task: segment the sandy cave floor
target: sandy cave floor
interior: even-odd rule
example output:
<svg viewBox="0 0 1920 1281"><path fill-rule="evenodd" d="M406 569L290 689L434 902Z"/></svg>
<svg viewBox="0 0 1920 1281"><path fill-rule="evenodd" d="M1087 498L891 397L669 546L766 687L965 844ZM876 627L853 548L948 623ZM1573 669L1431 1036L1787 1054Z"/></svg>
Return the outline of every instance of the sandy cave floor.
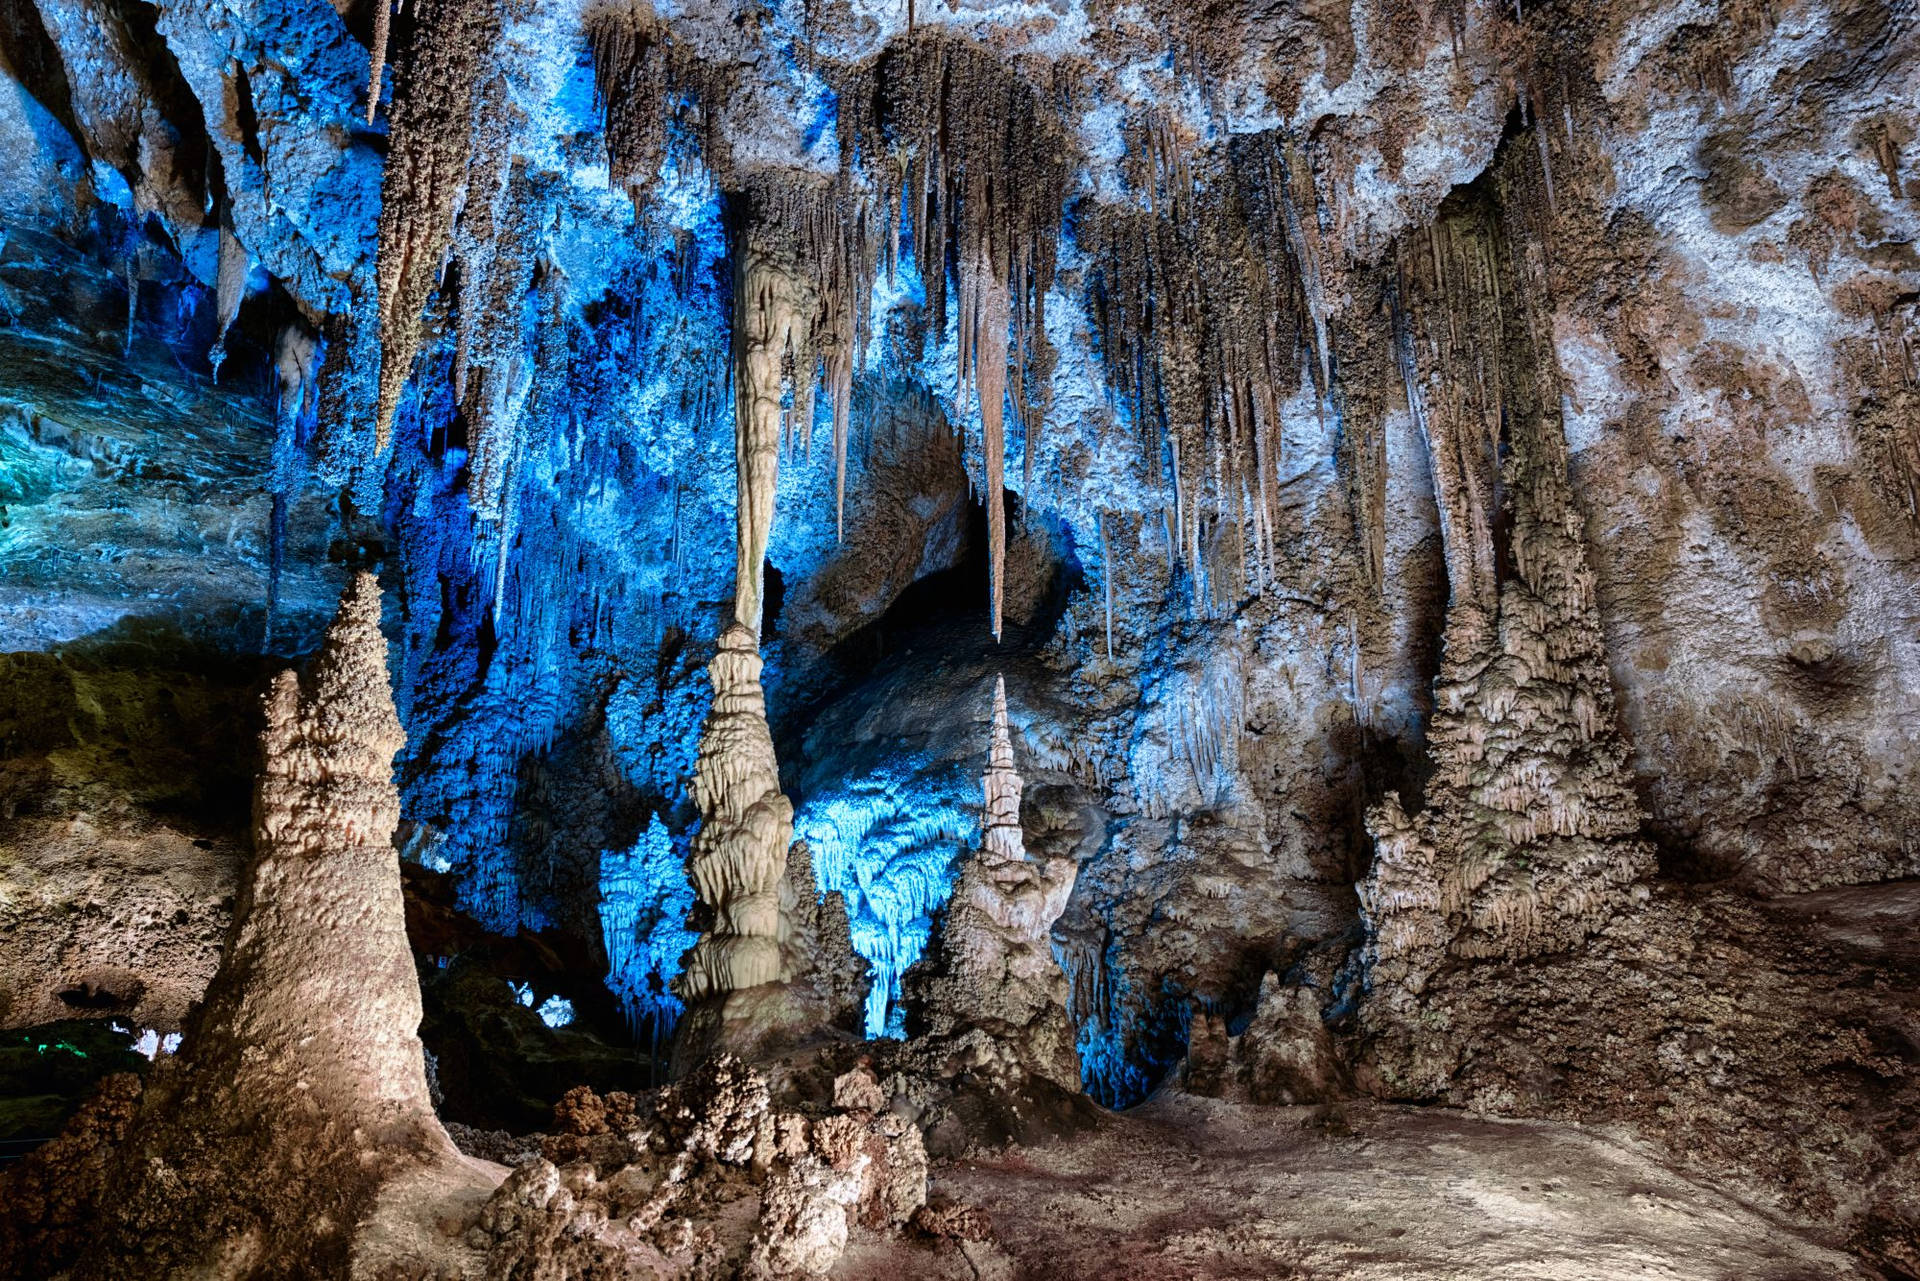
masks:
<svg viewBox="0 0 1920 1281"><path fill-rule="evenodd" d="M1633 1145L1598 1130L1559 1124L1489 1120L1445 1110L1352 1104L1331 1108L1256 1107L1168 1094L1067 1141L1015 1150L992 1160L935 1166L934 1195L972 1203L989 1212L999 1242L937 1252L858 1238L834 1276L842 1281L896 1281L900 1278L1117 1279L1285 1278L1447 1281L1601 1281L1656 1278L1677 1281L1815 1281L1875 1275L1844 1254L1820 1246L1749 1203L1676 1172Z"/></svg>

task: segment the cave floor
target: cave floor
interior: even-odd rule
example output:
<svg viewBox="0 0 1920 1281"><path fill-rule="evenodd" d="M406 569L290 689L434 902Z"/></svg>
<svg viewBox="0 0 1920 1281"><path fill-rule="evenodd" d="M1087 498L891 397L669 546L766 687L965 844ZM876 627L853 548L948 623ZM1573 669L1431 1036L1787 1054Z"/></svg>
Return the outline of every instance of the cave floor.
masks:
<svg viewBox="0 0 1920 1281"><path fill-rule="evenodd" d="M1453 1111L1359 1104L1325 1108L1251 1106L1165 1094L1068 1140L1010 1151L992 1159L936 1165L933 1199L968 1202L988 1211L998 1242L932 1250L857 1238L834 1276L844 1281L913 1277L1057 1279L1306 1278L1588 1281L1649 1277L1681 1281L1810 1281L1875 1275L1846 1255L1822 1247L1737 1196L1682 1175L1617 1136L1573 1125L1484 1119Z"/></svg>

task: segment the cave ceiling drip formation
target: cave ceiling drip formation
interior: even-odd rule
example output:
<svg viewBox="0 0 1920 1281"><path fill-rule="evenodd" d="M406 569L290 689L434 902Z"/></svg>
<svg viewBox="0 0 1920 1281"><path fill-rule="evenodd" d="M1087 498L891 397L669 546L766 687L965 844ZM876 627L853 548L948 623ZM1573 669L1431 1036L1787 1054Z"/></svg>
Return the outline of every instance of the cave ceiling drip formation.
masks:
<svg viewBox="0 0 1920 1281"><path fill-rule="evenodd" d="M0 932L0 1275L731 1276L1920 1277L1920 10L1909 0L410 0L0 0Z"/></svg>

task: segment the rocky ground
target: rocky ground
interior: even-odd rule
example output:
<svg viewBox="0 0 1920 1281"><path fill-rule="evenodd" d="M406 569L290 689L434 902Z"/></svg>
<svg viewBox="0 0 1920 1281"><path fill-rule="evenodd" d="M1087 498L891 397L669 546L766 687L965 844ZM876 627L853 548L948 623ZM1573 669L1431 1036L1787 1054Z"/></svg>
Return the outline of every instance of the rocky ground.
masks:
<svg viewBox="0 0 1920 1281"><path fill-rule="evenodd" d="M1285 1277L1316 1281L1823 1281L1876 1276L1871 1269L1736 1196L1692 1177L1620 1131L1533 1122L1499 1121L1452 1111L1355 1103L1324 1107L1260 1107L1169 1094L1070 1139L932 1167L931 1198L975 1205L991 1223L991 1237L931 1253L855 1241L834 1277L850 1281L898 1277L1059 1279L1101 1277L1124 1281Z"/></svg>

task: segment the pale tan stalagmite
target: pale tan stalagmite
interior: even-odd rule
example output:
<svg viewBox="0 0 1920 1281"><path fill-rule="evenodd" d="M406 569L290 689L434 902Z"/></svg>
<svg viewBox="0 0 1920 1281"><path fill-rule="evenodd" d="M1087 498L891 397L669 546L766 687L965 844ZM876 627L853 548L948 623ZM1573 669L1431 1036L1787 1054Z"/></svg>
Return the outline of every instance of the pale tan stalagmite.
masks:
<svg viewBox="0 0 1920 1281"><path fill-rule="evenodd" d="M982 779L984 801L981 850L964 865L940 932L937 954L911 985L932 1036L970 1042L965 1052L954 1056L978 1074L1015 1067L1077 1093L1080 1073L1067 1011L1068 985L1050 945L1050 929L1066 908L1078 867L1072 858L1035 859L1026 851L1019 813L1024 784L1015 764L1003 677L996 677L987 767Z"/></svg>
<svg viewBox="0 0 1920 1281"><path fill-rule="evenodd" d="M231 943L171 1071L156 1078L127 1145L121 1196L77 1275L112 1277L130 1256L152 1260L154 1275L251 1276L297 1258L342 1271L364 1223L395 1214L393 1190L405 1188L400 1217L419 1222L484 1197L498 1178L456 1153L431 1107L420 1040L421 998L406 935L398 854L390 842L400 814L391 761L405 740L389 690L378 586L362 572L350 583L308 680L283 671L268 696L255 815L256 856L244 879Z"/></svg>
<svg viewBox="0 0 1920 1281"><path fill-rule="evenodd" d="M727 628L709 668L715 699L704 725L692 790L704 821L693 841L689 870L697 894L716 911L713 930L702 936L688 957L679 989L690 1002L786 978L780 959L785 930L778 891L785 871L793 817L792 806L782 792L759 679L762 664L752 632L738 621Z"/></svg>

